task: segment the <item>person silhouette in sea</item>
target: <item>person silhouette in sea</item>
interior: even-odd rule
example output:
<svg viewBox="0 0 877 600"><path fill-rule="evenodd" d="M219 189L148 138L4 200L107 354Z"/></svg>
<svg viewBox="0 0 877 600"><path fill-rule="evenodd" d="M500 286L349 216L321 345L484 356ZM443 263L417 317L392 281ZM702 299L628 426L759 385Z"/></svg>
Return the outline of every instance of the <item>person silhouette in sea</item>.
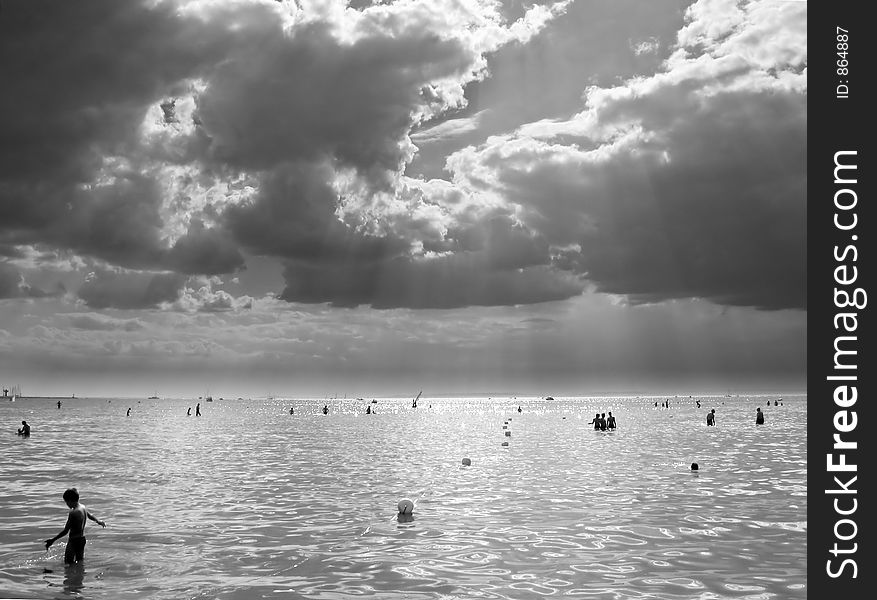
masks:
<svg viewBox="0 0 877 600"><path fill-rule="evenodd" d="M761 407L757 408L756 421L756 425L763 425L765 421L764 420L764 414L761 409Z"/></svg>
<svg viewBox="0 0 877 600"><path fill-rule="evenodd" d="M711 410L708 414L707 412L706 422L707 426L715 426L715 409L711 409Z"/></svg>
<svg viewBox="0 0 877 600"><path fill-rule="evenodd" d="M611 411L609 411L607 419L607 428L611 430L617 429L616 428L616 420Z"/></svg>
<svg viewBox="0 0 877 600"><path fill-rule="evenodd" d="M22 436L29 437L31 433L31 427L25 420L21 420L22 427L18 429L17 433Z"/></svg>
<svg viewBox="0 0 877 600"><path fill-rule="evenodd" d="M57 403L57 408L60 409L62 405L62 403L59 399Z"/></svg>
<svg viewBox="0 0 877 600"><path fill-rule="evenodd" d="M778 404L777 400L774 400L774 406L778 406Z"/></svg>
<svg viewBox="0 0 877 600"><path fill-rule="evenodd" d="M607 430L607 422L605 417L605 413L601 413L601 415L599 421L599 427L601 431L603 431Z"/></svg>
<svg viewBox="0 0 877 600"><path fill-rule="evenodd" d="M323 414L326 415L328 414L329 410L327 405L324 405L323 409L322 410Z"/></svg>
<svg viewBox="0 0 877 600"><path fill-rule="evenodd" d="M289 414L292 415L294 414L294 407L290 407Z"/></svg>
<svg viewBox="0 0 877 600"><path fill-rule="evenodd" d="M200 417L201 416L200 407L200 403L197 403L196 408L196 416Z"/></svg>
<svg viewBox="0 0 877 600"><path fill-rule="evenodd" d="M127 410L126 415L126 416L130 416L131 410L130 406Z"/></svg>
<svg viewBox="0 0 877 600"><path fill-rule="evenodd" d="M79 494L76 488L69 488L63 494L63 499L70 509L64 529L56 536L44 542L47 551L55 541L69 533L69 537L65 553L65 564L73 564L84 560L84 549L86 542L84 531L87 518L106 528L106 524L88 511L85 506L79 503Z"/></svg>
<svg viewBox="0 0 877 600"><path fill-rule="evenodd" d="M587 424L593 424L594 426L594 430L598 430L600 429L600 425L599 421L600 419L600 415L599 413L595 413L595 415L594 419L590 422Z"/></svg>
<svg viewBox="0 0 877 600"><path fill-rule="evenodd" d="M372 413L370 404L367 407L366 414L370 414Z"/></svg>
<svg viewBox="0 0 877 600"><path fill-rule="evenodd" d="M188 407L187 412L187 416L191 416L191 407Z"/></svg>
<svg viewBox="0 0 877 600"><path fill-rule="evenodd" d="M697 408L701 408L701 404L700 400L696 400L696 404Z"/></svg>
<svg viewBox="0 0 877 600"><path fill-rule="evenodd" d="M522 413L522 407L519 405L517 409L518 414L519 413Z"/></svg>

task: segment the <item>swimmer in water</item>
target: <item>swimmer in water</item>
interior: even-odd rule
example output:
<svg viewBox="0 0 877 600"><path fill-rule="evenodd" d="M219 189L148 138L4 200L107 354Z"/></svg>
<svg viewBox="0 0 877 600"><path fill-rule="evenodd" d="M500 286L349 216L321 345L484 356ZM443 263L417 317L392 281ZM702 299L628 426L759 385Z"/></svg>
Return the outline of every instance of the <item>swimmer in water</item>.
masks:
<svg viewBox="0 0 877 600"><path fill-rule="evenodd" d="M711 410L707 415L706 422L707 426L715 426L715 409L711 409Z"/></svg>
<svg viewBox="0 0 877 600"><path fill-rule="evenodd" d="M87 511L84 505L79 503L79 494L75 487L64 491L63 498L70 510L64 529L56 536L44 542L47 551L55 541L69 533L69 537L65 553L65 564L72 564L83 561L86 541L84 533L87 518L106 528L106 524Z"/></svg>
<svg viewBox="0 0 877 600"><path fill-rule="evenodd" d="M599 413L595 413L595 415L594 419L590 422L587 424L593 424L594 426L594 430L599 430L600 428L600 422L599 424L600 417Z"/></svg>
<svg viewBox="0 0 877 600"><path fill-rule="evenodd" d="M616 428L616 420L614 416L612 415L611 411L609 411L607 421L607 428L611 430L617 429Z"/></svg>
<svg viewBox="0 0 877 600"><path fill-rule="evenodd" d="M30 437L30 431L31 429L29 424L25 420L21 420L22 427L18 429L17 434L26 437Z"/></svg>
<svg viewBox="0 0 877 600"><path fill-rule="evenodd" d="M764 420L764 414L761 409L761 407L757 408L756 421L756 425L763 425L765 421Z"/></svg>

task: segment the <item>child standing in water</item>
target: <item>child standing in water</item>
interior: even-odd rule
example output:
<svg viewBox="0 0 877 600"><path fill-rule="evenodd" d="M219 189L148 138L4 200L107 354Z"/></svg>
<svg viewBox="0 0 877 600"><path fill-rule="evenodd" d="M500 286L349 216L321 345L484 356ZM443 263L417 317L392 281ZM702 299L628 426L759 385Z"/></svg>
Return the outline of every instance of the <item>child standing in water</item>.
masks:
<svg viewBox="0 0 877 600"><path fill-rule="evenodd" d="M79 494L75 487L64 491L63 498L70 509L64 529L56 536L44 542L47 551L55 541L69 533L69 538L65 553L65 564L72 564L83 561L84 556L84 549L86 541L84 533L87 518L106 528L106 524L87 511L84 505L79 503Z"/></svg>

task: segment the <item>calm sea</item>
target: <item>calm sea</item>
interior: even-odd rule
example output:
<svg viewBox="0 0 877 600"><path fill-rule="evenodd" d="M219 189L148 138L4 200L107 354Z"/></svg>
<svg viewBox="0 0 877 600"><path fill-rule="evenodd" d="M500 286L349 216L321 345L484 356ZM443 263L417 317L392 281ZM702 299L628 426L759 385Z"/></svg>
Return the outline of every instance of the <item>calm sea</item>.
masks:
<svg viewBox="0 0 877 600"><path fill-rule="evenodd" d="M44 598L271 599L409 598L414 599L585 598L589 600L755 599L806 599L806 396L783 397L783 406L772 405L777 396L719 397L671 398L670 409L653 406L665 398L422 398L414 410L409 399L377 399L376 414L365 415L367 401L329 399L330 414L321 414L324 399L224 400L201 404L202 417L195 417L195 400L68 399L60 409L49 399L1 400L0 411L0 597ZM89 521L84 565L64 567L65 537L46 552L42 542L62 530L67 510L60 494L76 485L87 508L109 525L105 530ZM611 411L619 423L615 433L594 432L588 423L596 413ZM413 518L398 517L396 504L405 497L416 502ZM23 418L33 427L29 440L14 434ZM717 427L705 426L706 412L715 407ZM756 406L765 411L766 424L755 426Z"/></svg>

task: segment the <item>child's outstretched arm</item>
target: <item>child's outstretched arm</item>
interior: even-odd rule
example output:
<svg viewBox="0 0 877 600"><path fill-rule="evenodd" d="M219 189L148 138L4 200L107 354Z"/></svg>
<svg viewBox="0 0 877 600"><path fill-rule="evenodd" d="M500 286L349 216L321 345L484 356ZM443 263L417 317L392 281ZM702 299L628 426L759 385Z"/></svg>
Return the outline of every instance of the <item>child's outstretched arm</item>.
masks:
<svg viewBox="0 0 877 600"><path fill-rule="evenodd" d="M95 522L100 525L100 526L105 528L106 526L105 522L97 518L89 512L87 510L86 513L87 518Z"/></svg>
<svg viewBox="0 0 877 600"><path fill-rule="evenodd" d="M70 524L69 518L64 528L59 534L52 538L45 541L46 550L48 550L53 543L59 539L67 535L70 529Z"/></svg>

